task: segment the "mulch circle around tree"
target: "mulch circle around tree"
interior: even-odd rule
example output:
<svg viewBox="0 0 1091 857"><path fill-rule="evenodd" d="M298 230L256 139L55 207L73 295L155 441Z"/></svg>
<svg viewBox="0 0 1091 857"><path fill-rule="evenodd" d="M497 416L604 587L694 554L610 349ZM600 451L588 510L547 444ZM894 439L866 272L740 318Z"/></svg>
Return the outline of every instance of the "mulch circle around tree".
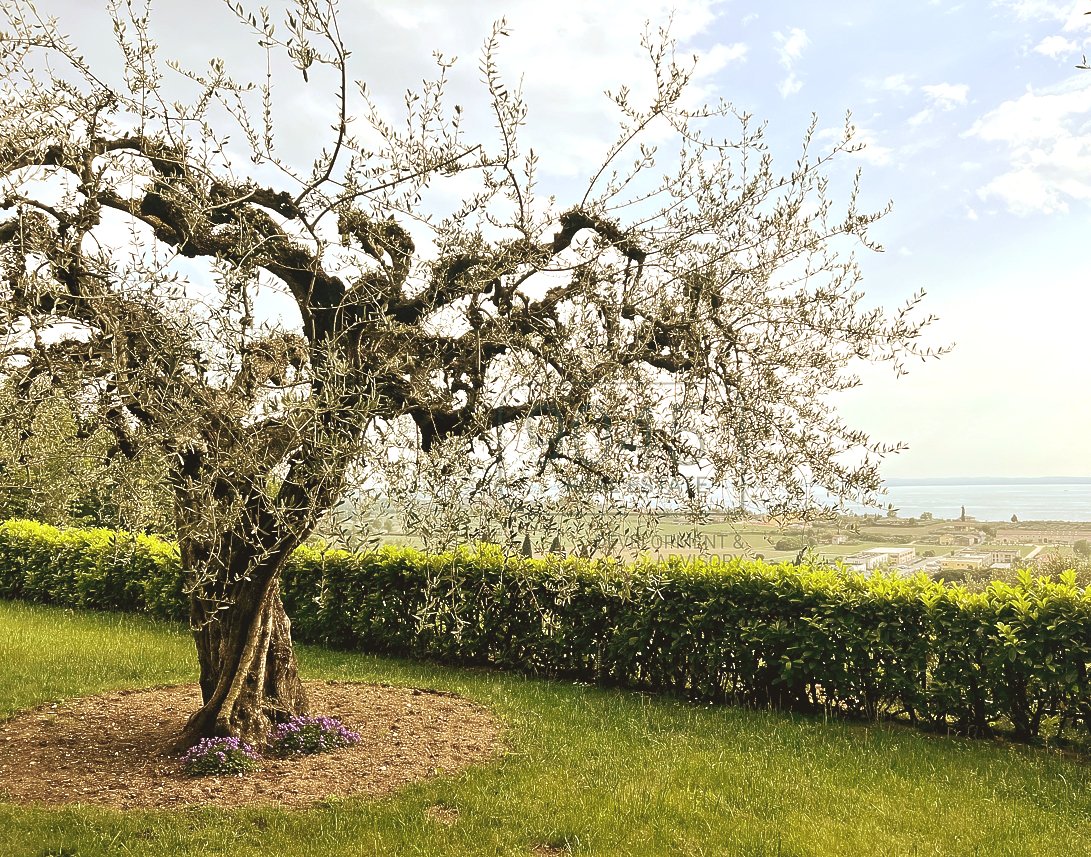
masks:
<svg viewBox="0 0 1091 857"><path fill-rule="evenodd" d="M189 777L183 773L179 757L171 749L190 713L199 708L200 696L196 685L116 692L42 706L0 722L0 801L54 805L82 803L119 808L177 808L194 805L232 807L257 804L302 807L327 799L385 794L411 782L454 772L495 757L502 749L497 721L483 707L456 695L412 689L337 682L307 682L306 686L313 712L338 718L362 736L359 744L330 753L285 759L263 759L259 771L240 777Z"/></svg>

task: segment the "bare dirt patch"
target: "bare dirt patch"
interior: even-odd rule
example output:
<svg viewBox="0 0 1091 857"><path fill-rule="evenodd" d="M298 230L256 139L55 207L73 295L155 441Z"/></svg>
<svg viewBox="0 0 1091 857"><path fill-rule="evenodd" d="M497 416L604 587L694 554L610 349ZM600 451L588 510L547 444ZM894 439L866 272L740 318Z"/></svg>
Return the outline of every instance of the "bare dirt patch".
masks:
<svg viewBox="0 0 1091 857"><path fill-rule="evenodd" d="M337 717L362 736L359 744L327 754L297 758L263 760L260 771L241 777L187 777L171 748L189 715L200 705L197 685L117 692L44 706L0 722L0 801L53 805L80 803L125 808L171 808L193 805L236 806L267 803L299 808L331 797L381 795L414 781L459 770L497 755L501 748L498 725L486 709L461 697L429 691L336 682L307 682L313 712Z"/></svg>

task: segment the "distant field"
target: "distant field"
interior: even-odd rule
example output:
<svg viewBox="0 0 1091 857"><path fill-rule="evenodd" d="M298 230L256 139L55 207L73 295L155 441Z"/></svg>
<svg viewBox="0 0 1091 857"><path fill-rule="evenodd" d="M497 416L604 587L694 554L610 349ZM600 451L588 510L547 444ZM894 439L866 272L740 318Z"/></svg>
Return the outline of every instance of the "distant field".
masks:
<svg viewBox="0 0 1091 857"><path fill-rule="evenodd" d="M772 562L795 559L800 549L777 550L776 542L798 534L798 526L783 527L773 523L753 520L734 523L717 521L696 527L676 517L664 517L657 534L649 539L643 550L637 549L625 552L625 558L633 559L642 554L661 559L674 556L683 558L704 557L760 556ZM961 546L922 541L955 522L944 520L892 524L883 519L872 521L856 519L845 521L841 526L824 523L814 526L810 533L815 540L813 551L819 556L833 560L875 547L912 546L920 558L927 551L938 557L960 550ZM383 538L386 543L421 547L421 540L402 534L392 533ZM988 544L980 547L1017 548L1022 556L1029 554L1037 545ZM851 543L834 543L833 538L837 533L856 539ZM536 556L544 553L545 545L534 545ZM566 549L575 549L576 545L565 545ZM1071 549L1056 549L1071 554ZM988 526L988 522L971 522Z"/></svg>

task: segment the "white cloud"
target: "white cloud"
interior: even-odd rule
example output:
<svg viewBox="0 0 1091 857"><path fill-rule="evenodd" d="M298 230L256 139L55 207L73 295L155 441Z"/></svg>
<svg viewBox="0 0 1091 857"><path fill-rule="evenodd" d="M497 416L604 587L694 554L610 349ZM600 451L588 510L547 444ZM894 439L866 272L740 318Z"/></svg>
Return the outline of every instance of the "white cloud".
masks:
<svg viewBox="0 0 1091 857"><path fill-rule="evenodd" d="M982 198L999 198L1010 211L1019 214L1064 212L1072 201L1091 201L1091 137L1086 126L1086 117L1091 111L1091 76L1078 75L1061 85L1040 91L1029 90L1017 99L1006 101L976 121L965 135L1004 146L1008 165L978 190Z"/></svg>
<svg viewBox="0 0 1091 857"><path fill-rule="evenodd" d="M804 49L809 45L810 41L805 31L801 28L793 27L786 33L778 31L773 33L774 39L778 46L777 49L781 65L788 70L787 76L777 87L782 97L787 97L799 91L802 87L802 82L796 73L794 67L795 63L802 55Z"/></svg>
<svg viewBox="0 0 1091 857"><path fill-rule="evenodd" d="M701 53L696 72L698 78L708 77L720 71L731 62L745 61L749 48L747 44L740 42L728 44L717 44L707 51Z"/></svg>
<svg viewBox="0 0 1091 857"><path fill-rule="evenodd" d="M883 166L891 163L894 153L894 148L880 144L874 130L854 122L852 141L855 156L874 166ZM818 131L815 139L820 142L827 143L841 142L844 132L844 127L826 127ZM879 118L877 113L872 119Z"/></svg>
<svg viewBox="0 0 1091 857"><path fill-rule="evenodd" d="M1017 20L1025 22L1046 20L1063 21L1068 19L1071 7L1071 3L1055 2L1048 0L995 0L993 5L1004 9L1011 13Z"/></svg>
<svg viewBox="0 0 1091 857"><path fill-rule="evenodd" d="M1079 49L1077 43L1062 36L1057 35L1053 35L1044 38L1035 46L1033 50L1038 53L1052 58L1056 58L1062 54L1073 53Z"/></svg>
<svg viewBox="0 0 1091 857"><path fill-rule="evenodd" d="M790 68L793 63L801 57L803 50L809 43L809 39L805 31L800 28L793 28L786 34L779 32L774 33L774 37L779 46L778 51L783 65Z"/></svg>
<svg viewBox="0 0 1091 857"><path fill-rule="evenodd" d="M802 82L794 72L789 72L788 76L778 84L778 90L782 97L787 97L800 91L802 87Z"/></svg>
<svg viewBox="0 0 1091 857"><path fill-rule="evenodd" d="M1068 127L1076 120L1082 119L1091 109L1091 76L1076 75L1064 84L1039 91L1030 89L1018 98L1006 101L977 120L967 133L981 139L1021 145L1053 140L1072 134Z"/></svg>
<svg viewBox="0 0 1091 857"><path fill-rule="evenodd" d="M966 104L969 90L968 85L964 84L941 83L922 86L922 90L929 98L935 107L944 110L951 110L958 106Z"/></svg>
<svg viewBox="0 0 1091 857"><path fill-rule="evenodd" d="M616 130L617 112L602 93L629 85L634 106L651 98L654 81L647 53L639 44L647 21L652 33L669 22L670 36L677 40L681 64L693 53L699 54L695 82L686 97L703 101L717 98L715 75L726 66L746 59L747 45L710 38L719 11L715 0L634 0L621 6L562 0L547 5L529 0L484 0L475 4L458 4L443 0L420 0L411 4L390 3L385 0L363 0L360 13L342 17L349 35L370 48L355 55L359 77L384 83L373 87L380 96L396 95L432 72L425 61L432 47L460 58L449 87L449 101L465 105L465 123L472 133L488 134L489 116L479 113L483 101L476 68L481 44L493 21L504 16L510 36L501 41L498 63L504 80L513 88L521 81L530 112L523 136L523 150L532 147L542 154L542 175L577 178L597 165ZM390 111L397 116L401 99L391 99ZM699 37L702 45L696 51L692 41Z"/></svg>
<svg viewBox="0 0 1091 857"><path fill-rule="evenodd" d="M1043 214L1062 213L1068 210L1068 204L1057 188L1041 178L1030 167L1018 167L998 176L979 189L978 194L982 199L999 198L1010 212L1023 216L1039 213Z"/></svg>
<svg viewBox="0 0 1091 857"><path fill-rule="evenodd" d="M885 76L879 83L880 88L886 91L896 92L902 94L907 94L911 92L913 88L909 81L909 76L903 73Z"/></svg>
<svg viewBox="0 0 1091 857"><path fill-rule="evenodd" d="M1063 24L1063 31L1083 30L1091 27L1091 17L1085 14L1088 10L1086 0L1021 0L994 0L993 6L1006 10L1019 22L1030 22L1049 21Z"/></svg>
<svg viewBox="0 0 1091 857"><path fill-rule="evenodd" d="M1079 1L1072 5L1064 24L1063 30L1067 32L1082 30L1091 28L1091 15L1088 15L1088 9L1085 2Z"/></svg>
<svg viewBox="0 0 1091 857"><path fill-rule="evenodd" d="M449 0L416 0L412 3L394 3L389 0L356 0L341 5L340 25L345 42L353 47L350 69L351 78L367 81L380 108L398 126L404 113L402 93L437 75L432 50L460 58L448 77L447 106L462 105L466 135L490 140L491 119L477 69L481 48L493 22L505 16L510 36L501 40L497 63L509 90L521 84L530 111L522 143L542 154L542 176L578 177L597 166L617 129L618 114L602 92L629 85L634 106L653 98L654 78L647 53L639 44L647 22L652 33L669 23L683 65L694 52L703 54L692 96L713 101L719 94L710 75L713 65L740 60L738 43L718 38L715 25L722 10L719 0L633 0L624 4L589 3L584 0L558 0L547 5L533 0L482 0L476 3L454 3ZM222 5L201 1L197 15L188 3L156 3L152 11L153 34L167 55L196 70L205 66L209 55L223 56L236 78L264 77L264 58ZM276 78L273 107L280 121L278 139L282 155L295 165L307 164L321 146L332 144L328 123L336 110L332 75L312 68L311 83L305 86L298 72ZM47 0L50 14L58 14L63 28L77 28L77 40L93 67L117 68L106 15L88 15L86 0Z"/></svg>
<svg viewBox="0 0 1091 857"><path fill-rule="evenodd" d="M871 130L857 126L854 142L864 147L856 154L869 164L876 166L883 166L890 163L893 155L893 148L879 144L875 135Z"/></svg>
<svg viewBox="0 0 1091 857"><path fill-rule="evenodd" d="M930 121L933 116L933 110L926 108L916 113L907 120L909 125L916 127L928 121Z"/></svg>
<svg viewBox="0 0 1091 857"><path fill-rule="evenodd" d="M968 98L969 86L965 84L944 83L925 85L921 88L931 103L906 120L910 126L917 127L930 121L934 118L936 111L949 111L966 104Z"/></svg>

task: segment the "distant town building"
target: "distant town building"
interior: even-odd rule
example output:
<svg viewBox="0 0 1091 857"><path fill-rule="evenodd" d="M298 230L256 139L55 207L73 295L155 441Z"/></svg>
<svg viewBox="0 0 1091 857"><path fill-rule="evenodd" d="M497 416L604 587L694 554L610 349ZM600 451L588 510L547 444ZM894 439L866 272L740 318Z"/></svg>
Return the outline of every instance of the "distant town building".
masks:
<svg viewBox="0 0 1091 857"><path fill-rule="evenodd" d="M951 555L939 558L938 564L941 571L973 571L991 569L1011 568L1014 563L1020 558L1020 551L1012 549L996 549L992 550L965 550L957 551Z"/></svg>
<svg viewBox="0 0 1091 857"><path fill-rule="evenodd" d="M944 545L971 546L979 544L984 541L984 534L972 533L941 533L938 537L938 543Z"/></svg>
<svg viewBox="0 0 1091 857"><path fill-rule="evenodd" d="M991 564L991 555L983 553L957 552L939 559L939 566L942 571L974 571L988 568Z"/></svg>
<svg viewBox="0 0 1091 857"><path fill-rule="evenodd" d="M842 561L845 566L856 571L869 571L882 566L897 566L912 563L916 558L916 550L911 547L875 547L844 557Z"/></svg>

